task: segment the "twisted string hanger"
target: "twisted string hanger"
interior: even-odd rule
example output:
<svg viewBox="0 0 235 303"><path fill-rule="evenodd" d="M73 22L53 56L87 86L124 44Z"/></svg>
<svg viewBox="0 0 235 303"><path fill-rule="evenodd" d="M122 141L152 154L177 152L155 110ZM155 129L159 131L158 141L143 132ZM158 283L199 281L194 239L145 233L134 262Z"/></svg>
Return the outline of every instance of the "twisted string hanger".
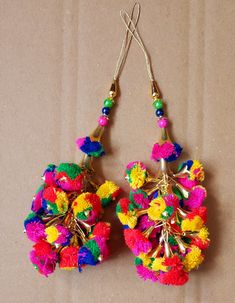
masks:
<svg viewBox="0 0 235 303"><path fill-rule="evenodd" d="M152 67L151 60L143 41L138 31L137 27L137 23L135 24L132 20L132 15L130 18L129 14L124 10L120 10L120 16L126 28L126 29L135 40L140 47L144 54L148 76L151 82L151 88L153 97L160 97L160 92L157 85L156 81L155 81L153 72ZM140 4L138 4L139 8L140 11Z"/></svg>
<svg viewBox="0 0 235 303"><path fill-rule="evenodd" d="M131 42L133 37L133 33L134 33L139 20L140 14L140 5L139 3L135 3L133 7L131 12L131 16L128 15L129 21L125 23L126 27L126 31L125 34L121 47L114 74L113 78L116 82L120 76L122 70L126 61ZM131 26L133 26L134 30L131 30Z"/></svg>

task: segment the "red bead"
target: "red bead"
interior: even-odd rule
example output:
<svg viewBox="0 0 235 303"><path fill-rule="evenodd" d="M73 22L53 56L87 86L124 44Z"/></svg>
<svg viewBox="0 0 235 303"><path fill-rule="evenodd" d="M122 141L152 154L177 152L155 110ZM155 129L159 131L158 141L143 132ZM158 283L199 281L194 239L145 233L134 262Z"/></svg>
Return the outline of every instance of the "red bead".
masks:
<svg viewBox="0 0 235 303"><path fill-rule="evenodd" d="M108 118L104 116L100 116L98 120L99 125L102 126L106 126L108 123Z"/></svg>

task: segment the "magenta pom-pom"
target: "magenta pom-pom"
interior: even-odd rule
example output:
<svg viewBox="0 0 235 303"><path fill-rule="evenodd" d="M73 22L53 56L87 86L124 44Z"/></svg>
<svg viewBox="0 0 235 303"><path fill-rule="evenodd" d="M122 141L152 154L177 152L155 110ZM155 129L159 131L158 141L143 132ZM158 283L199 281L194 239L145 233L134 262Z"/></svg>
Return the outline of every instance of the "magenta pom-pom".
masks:
<svg viewBox="0 0 235 303"><path fill-rule="evenodd" d="M173 144L169 142L166 142L161 145L157 143L153 146L152 154L151 158L158 161L162 158L163 159L165 159L171 156L174 152L174 146Z"/></svg>
<svg viewBox="0 0 235 303"><path fill-rule="evenodd" d="M150 270L142 265L137 265L136 268L138 275L144 280L150 280L154 282L156 282L158 279L156 273Z"/></svg>
<svg viewBox="0 0 235 303"><path fill-rule="evenodd" d="M197 208L201 206L206 197L206 189L202 186L195 186L191 191L188 199L184 201L185 206L187 206L189 210L194 210L192 209Z"/></svg>

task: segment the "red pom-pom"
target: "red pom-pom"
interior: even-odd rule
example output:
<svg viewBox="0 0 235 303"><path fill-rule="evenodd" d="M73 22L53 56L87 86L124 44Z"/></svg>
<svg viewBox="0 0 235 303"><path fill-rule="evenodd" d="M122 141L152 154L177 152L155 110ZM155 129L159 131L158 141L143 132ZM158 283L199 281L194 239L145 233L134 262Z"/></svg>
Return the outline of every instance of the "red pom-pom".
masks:
<svg viewBox="0 0 235 303"><path fill-rule="evenodd" d="M39 256L45 256L49 255L52 251L52 246L47 242L43 240L42 240L38 242L33 246L38 257Z"/></svg>
<svg viewBox="0 0 235 303"><path fill-rule="evenodd" d="M95 226L92 233L95 237L96 236L102 237L106 239L109 239L110 233L110 224L105 222L98 222Z"/></svg>
<svg viewBox="0 0 235 303"><path fill-rule="evenodd" d="M174 268L168 272L164 273L165 274L160 274L160 275L159 279L160 283L170 285L175 285L177 286L185 284L188 280L188 273L183 270L183 269Z"/></svg>
<svg viewBox="0 0 235 303"><path fill-rule="evenodd" d="M87 201L88 199L91 204L92 204L93 210L93 211L97 213L101 213L102 208L100 199L98 195L96 194L91 193L87 193Z"/></svg>
<svg viewBox="0 0 235 303"><path fill-rule="evenodd" d="M193 239L191 243L191 245L194 245L198 247L199 249L204 250L208 248L210 241L208 240L203 241L203 240L198 237L197 237Z"/></svg>
<svg viewBox="0 0 235 303"><path fill-rule="evenodd" d="M164 261L163 265L173 267L177 266L181 266L182 264L180 259L177 255L173 255L175 256L168 258L166 257Z"/></svg>
<svg viewBox="0 0 235 303"><path fill-rule="evenodd" d="M57 198L56 191L59 190L52 186L49 187L47 187L43 192L43 197L44 199L49 201L51 202L55 202L55 201Z"/></svg>
<svg viewBox="0 0 235 303"><path fill-rule="evenodd" d="M129 204L132 202L130 200L126 198L122 198L121 200L120 198L119 204L123 213L127 213L128 211Z"/></svg>
<svg viewBox="0 0 235 303"><path fill-rule="evenodd" d="M204 223L206 222L207 218L207 208L203 206L201 207L199 207L192 210L192 212L191 212L188 214L187 214L186 218L191 219L192 219L196 216L200 216Z"/></svg>
<svg viewBox="0 0 235 303"><path fill-rule="evenodd" d="M117 197L118 196L121 194L122 190L123 189L119 188L112 194L112 198L114 201Z"/></svg>
<svg viewBox="0 0 235 303"><path fill-rule="evenodd" d="M77 268L78 266L78 251L79 247L77 246L69 246L65 248L60 252L60 258L59 267L63 269L70 269Z"/></svg>

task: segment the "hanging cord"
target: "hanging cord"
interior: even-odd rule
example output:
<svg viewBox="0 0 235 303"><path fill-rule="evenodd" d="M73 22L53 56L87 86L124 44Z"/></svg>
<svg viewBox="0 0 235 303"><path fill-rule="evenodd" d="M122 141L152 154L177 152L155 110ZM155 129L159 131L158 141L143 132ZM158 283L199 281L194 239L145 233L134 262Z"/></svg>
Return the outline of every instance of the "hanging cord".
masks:
<svg viewBox="0 0 235 303"><path fill-rule="evenodd" d="M131 17L129 15L125 10L121 10L120 13L120 15L125 26L127 31L128 31L138 44L142 50L144 54L145 58L148 75L150 79L150 81L154 81L154 78L152 70L150 58L147 51L142 39L140 36L140 35L137 28L137 24L134 24ZM139 6L140 8L140 5Z"/></svg>
<svg viewBox="0 0 235 303"><path fill-rule="evenodd" d="M134 23L129 15L125 10L121 10L120 13L121 18L126 28L126 29L135 40L140 47L144 54L148 76L151 82L151 91L153 98L159 98L160 96L160 92L156 82L154 78L150 57L144 44L142 38L141 38L137 28L137 24ZM139 11L140 9L140 4L138 4L139 6Z"/></svg>
<svg viewBox="0 0 235 303"><path fill-rule="evenodd" d="M117 60L117 62L113 78L116 81L119 77L126 61L126 60L130 46L133 37L134 37L133 33L134 33L139 20L140 14L140 5L139 3L135 3L133 7L131 12L131 16L128 15L129 21L125 23L126 27L126 30L124 38L122 42L122 43L119 56ZM135 10L137 9L136 18L135 15ZM133 26L133 30L131 30L131 26Z"/></svg>

